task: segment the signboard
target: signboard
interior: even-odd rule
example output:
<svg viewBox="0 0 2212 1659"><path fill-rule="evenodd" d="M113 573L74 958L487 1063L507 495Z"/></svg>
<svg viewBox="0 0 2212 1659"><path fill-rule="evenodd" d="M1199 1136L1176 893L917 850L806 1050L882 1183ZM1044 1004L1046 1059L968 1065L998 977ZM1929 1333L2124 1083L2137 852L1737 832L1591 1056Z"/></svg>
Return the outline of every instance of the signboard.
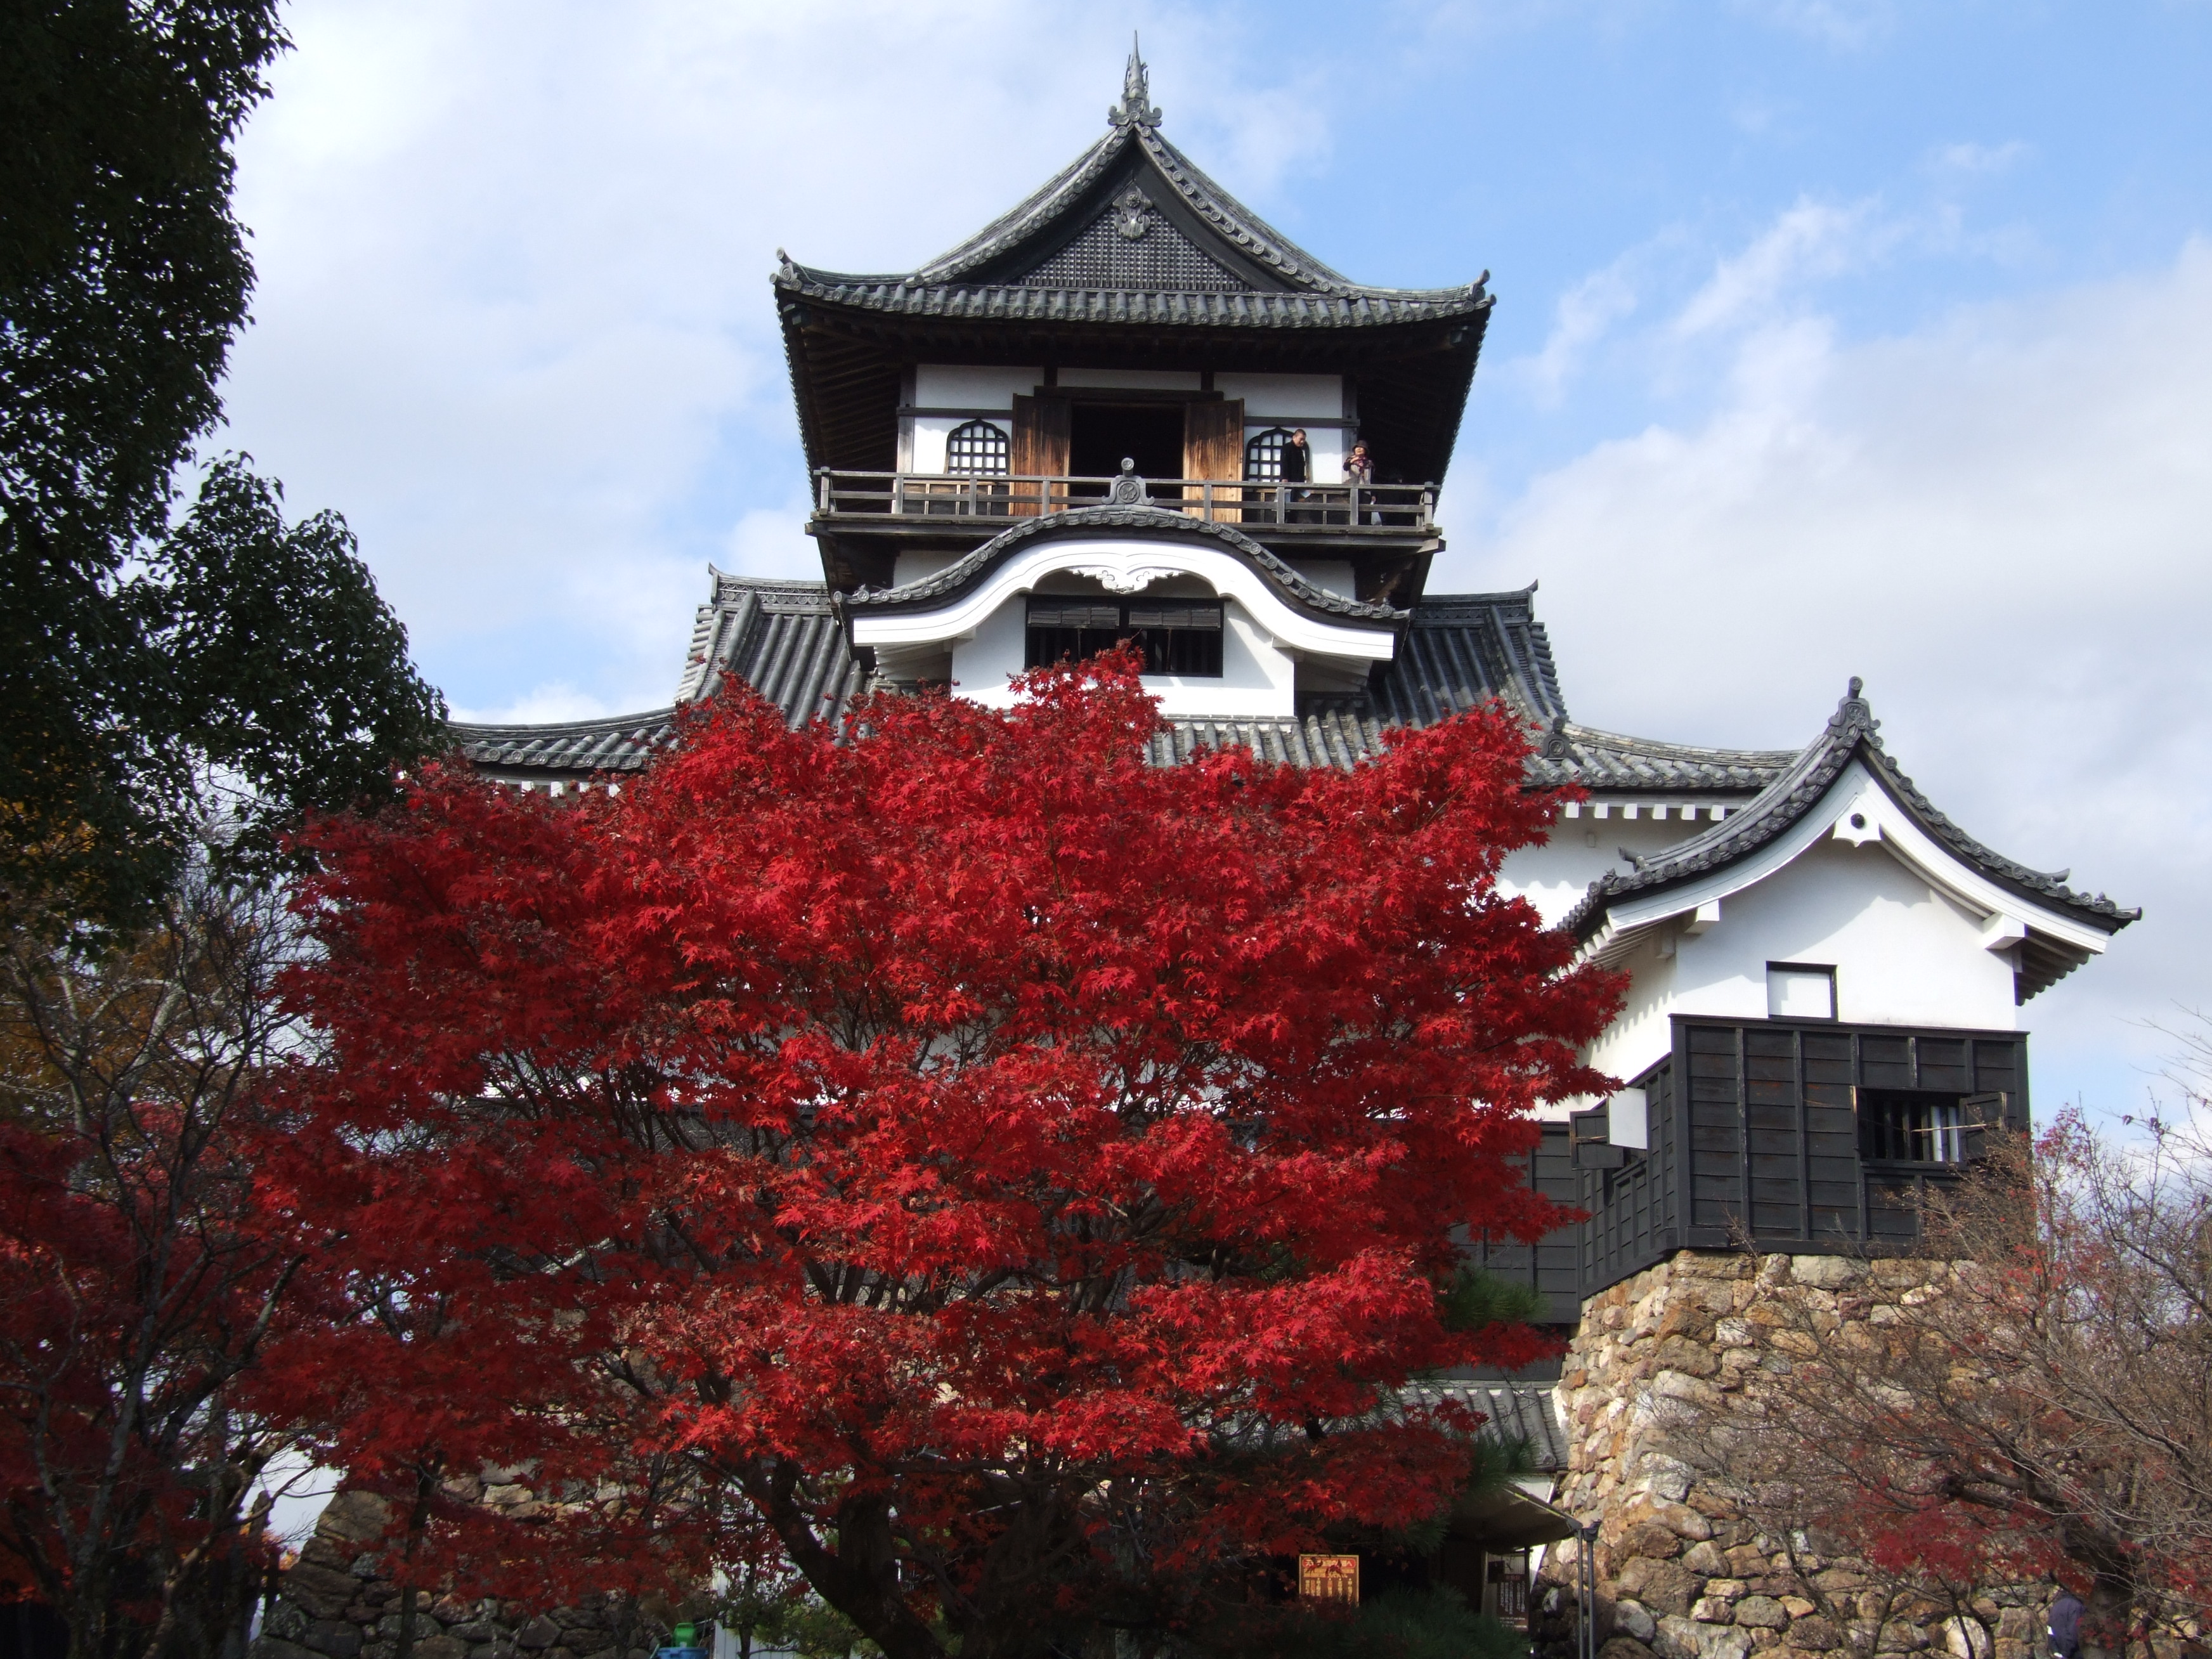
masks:
<svg viewBox="0 0 2212 1659"><path fill-rule="evenodd" d="M1356 1605L1359 1602L1359 1557L1355 1554L1300 1554L1299 1560L1299 1593L1302 1598L1345 1601Z"/></svg>

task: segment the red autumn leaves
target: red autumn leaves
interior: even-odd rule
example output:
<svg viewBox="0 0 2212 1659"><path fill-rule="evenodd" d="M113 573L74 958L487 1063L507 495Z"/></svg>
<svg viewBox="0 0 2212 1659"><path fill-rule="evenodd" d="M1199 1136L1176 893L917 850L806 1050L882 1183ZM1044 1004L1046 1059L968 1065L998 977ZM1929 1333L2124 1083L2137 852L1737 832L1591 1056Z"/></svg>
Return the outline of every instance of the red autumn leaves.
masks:
<svg viewBox="0 0 2212 1659"><path fill-rule="evenodd" d="M307 914L324 955L291 988L327 1043L289 1082L295 1201L340 1237L350 1306L319 1384L333 1457L387 1480L526 1464L538 1547L442 1503L442 1547L554 1595L777 1548L890 1654L994 1650L1040 1621L1162 1607L1251 1557L1307 1547L1333 1522L1404 1524L1440 1507L1465 1468L1455 1422L1397 1395L1419 1373L1534 1352L1525 1329L1449 1330L1437 1298L1459 1264L1455 1228L1532 1240L1558 1219L1513 1166L1535 1141L1528 1109L1601 1086L1576 1060L1613 1012L1614 984L1492 885L1504 855L1543 835L1550 804L1523 789L1524 738L1502 712L1403 736L1382 760L1349 772L1269 768L1236 750L1168 768L1146 763L1156 707L1113 665L1036 676L1012 713L939 697L874 699L843 743L737 695L696 718L680 745L621 790L562 802L435 770L385 820L326 825Z"/></svg>

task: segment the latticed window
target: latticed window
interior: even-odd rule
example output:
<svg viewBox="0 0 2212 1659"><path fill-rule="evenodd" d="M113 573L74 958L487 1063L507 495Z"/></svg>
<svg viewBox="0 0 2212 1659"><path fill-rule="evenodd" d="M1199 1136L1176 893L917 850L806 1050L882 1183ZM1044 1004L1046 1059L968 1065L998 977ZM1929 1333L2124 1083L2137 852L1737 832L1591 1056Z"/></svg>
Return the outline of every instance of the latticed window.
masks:
<svg viewBox="0 0 2212 1659"><path fill-rule="evenodd" d="M1010 441L1007 432L991 422L976 418L955 428L948 437L946 471L951 475L969 477L1006 476L1009 468Z"/></svg>
<svg viewBox="0 0 2212 1659"><path fill-rule="evenodd" d="M1248 482L1276 483L1282 479L1282 453L1291 435L1291 429L1275 426L1251 437L1245 444L1243 477Z"/></svg>
<svg viewBox="0 0 2212 1659"><path fill-rule="evenodd" d="M1028 600L1025 665L1033 668L1086 659L1127 640L1134 640L1144 655L1146 674L1218 678L1223 674L1223 607L1220 603L1175 599L1119 603L1109 600L1040 597Z"/></svg>

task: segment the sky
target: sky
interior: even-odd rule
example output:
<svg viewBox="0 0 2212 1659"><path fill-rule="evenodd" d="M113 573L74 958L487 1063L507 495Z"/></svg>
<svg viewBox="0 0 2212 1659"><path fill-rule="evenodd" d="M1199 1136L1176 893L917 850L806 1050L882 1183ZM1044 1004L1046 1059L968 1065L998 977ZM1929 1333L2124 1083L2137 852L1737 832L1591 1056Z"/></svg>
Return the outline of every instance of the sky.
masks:
<svg viewBox="0 0 2212 1659"><path fill-rule="evenodd" d="M1891 751L1943 811L2000 852L2147 911L2099 962L2029 1004L2037 1109L2139 1110L2187 1010L2212 1007L2212 0L1370 0L1369 4L742 4L691 0L296 0L271 96L241 138L239 198L260 277L218 438L284 481L295 512L337 507L459 715L543 720L665 706L712 565L750 574L819 575L802 523L807 489L768 281L778 250L832 270L910 270L1006 209L1094 140L1138 29L1169 137L1246 204L1355 281L1405 287L1464 283L1487 270L1498 303L1440 509L1449 540L1430 591L1538 588L1571 711L1582 723L1683 742L1796 748L1812 738L1854 674L1863 676Z"/></svg>

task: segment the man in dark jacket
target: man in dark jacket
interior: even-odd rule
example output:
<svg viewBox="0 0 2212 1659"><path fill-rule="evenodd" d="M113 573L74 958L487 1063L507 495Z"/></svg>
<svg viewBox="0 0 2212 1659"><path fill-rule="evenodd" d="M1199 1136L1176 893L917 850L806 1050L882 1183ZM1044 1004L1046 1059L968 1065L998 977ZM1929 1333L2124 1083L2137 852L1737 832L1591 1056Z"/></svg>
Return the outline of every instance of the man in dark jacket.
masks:
<svg viewBox="0 0 2212 1659"><path fill-rule="evenodd" d="M2057 1659L2080 1659L2081 1649L2080 1630L2085 1609L2084 1603L2069 1590L2063 1588L2048 1612L2048 1632L2051 1654Z"/></svg>
<svg viewBox="0 0 2212 1659"><path fill-rule="evenodd" d="M1286 485L1304 485L1311 479L1310 453L1304 428L1295 429L1279 451L1281 480ZM1286 491L1287 501L1302 501L1307 497L1305 489L1293 488ZM1296 510L1285 513L1285 522L1303 522L1306 515Z"/></svg>

